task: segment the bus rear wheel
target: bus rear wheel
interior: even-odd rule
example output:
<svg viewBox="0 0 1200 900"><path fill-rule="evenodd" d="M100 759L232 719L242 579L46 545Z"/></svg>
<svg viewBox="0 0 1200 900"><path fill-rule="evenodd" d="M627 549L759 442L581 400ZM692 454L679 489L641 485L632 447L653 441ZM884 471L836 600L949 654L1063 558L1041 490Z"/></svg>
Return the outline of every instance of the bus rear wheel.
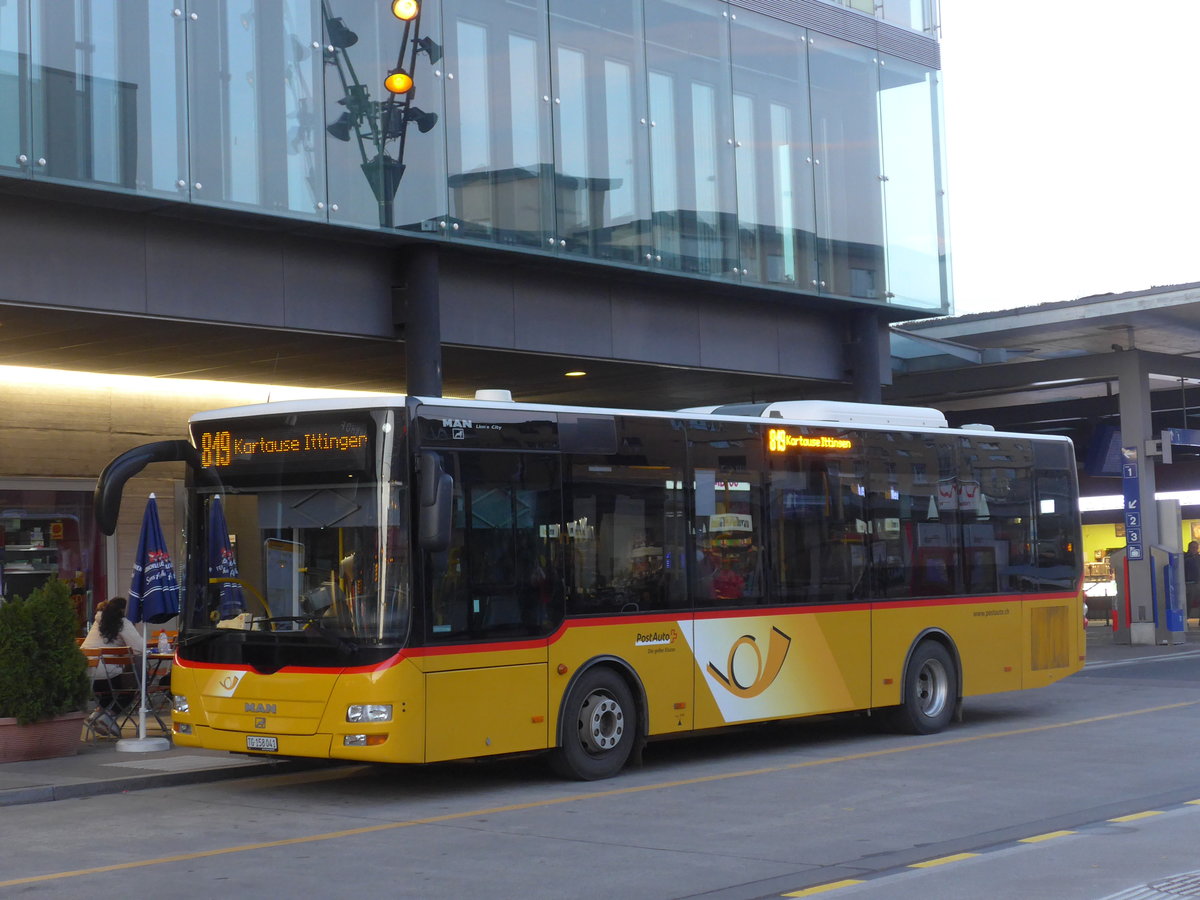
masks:
<svg viewBox="0 0 1200 900"><path fill-rule="evenodd" d="M897 730L913 734L932 734L942 731L949 723L954 714L958 695L957 671L948 651L940 642L928 640L918 645L909 661L904 678L904 702L894 711L893 722Z"/></svg>
<svg viewBox="0 0 1200 900"><path fill-rule="evenodd" d="M638 716L632 693L624 680L610 669L599 667L586 671L571 690L564 705L562 736L562 744L551 753L551 764L560 775L581 780L597 780L615 776L626 763L638 738Z"/></svg>

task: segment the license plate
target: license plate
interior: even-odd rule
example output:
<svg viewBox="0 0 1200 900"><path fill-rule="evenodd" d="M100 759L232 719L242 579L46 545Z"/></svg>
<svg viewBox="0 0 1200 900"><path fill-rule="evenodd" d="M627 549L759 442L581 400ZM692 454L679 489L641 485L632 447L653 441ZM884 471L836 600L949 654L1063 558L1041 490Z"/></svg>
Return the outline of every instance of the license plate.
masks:
<svg viewBox="0 0 1200 900"><path fill-rule="evenodd" d="M278 741L277 737L256 735L246 735L246 745L248 750L269 751L276 752L278 749Z"/></svg>

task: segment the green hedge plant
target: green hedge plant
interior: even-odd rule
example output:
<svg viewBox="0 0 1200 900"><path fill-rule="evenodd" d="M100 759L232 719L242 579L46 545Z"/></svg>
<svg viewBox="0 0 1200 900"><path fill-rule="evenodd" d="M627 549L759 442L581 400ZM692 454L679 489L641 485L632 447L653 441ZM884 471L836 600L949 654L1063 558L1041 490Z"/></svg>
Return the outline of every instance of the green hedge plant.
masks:
<svg viewBox="0 0 1200 900"><path fill-rule="evenodd" d="M92 691L86 658L79 650L76 642L77 622L71 601L69 584L61 580L51 579L24 598L16 597L0 606L0 718L15 717L19 724L29 724L84 709Z"/></svg>

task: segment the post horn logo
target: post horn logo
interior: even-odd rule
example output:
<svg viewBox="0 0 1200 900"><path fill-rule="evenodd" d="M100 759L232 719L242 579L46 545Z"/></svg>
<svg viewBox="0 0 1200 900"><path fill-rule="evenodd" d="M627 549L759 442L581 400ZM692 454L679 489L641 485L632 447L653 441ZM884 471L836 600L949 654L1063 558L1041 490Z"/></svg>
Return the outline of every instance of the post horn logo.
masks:
<svg viewBox="0 0 1200 900"><path fill-rule="evenodd" d="M722 672L712 663L708 663L708 670L728 690L737 697L750 698L758 696L770 686L779 674L790 647L791 638L777 628L773 627L769 637L766 660L764 665L762 653L755 637L751 635L743 635L734 642L729 652L726 669L728 674ZM757 662L755 677L747 684L743 684L736 676L734 668L734 657L742 646L748 646L754 652Z"/></svg>
<svg viewBox="0 0 1200 900"><path fill-rule="evenodd" d="M240 679L240 676L231 674L226 676L218 683L226 690L231 691L238 683Z"/></svg>

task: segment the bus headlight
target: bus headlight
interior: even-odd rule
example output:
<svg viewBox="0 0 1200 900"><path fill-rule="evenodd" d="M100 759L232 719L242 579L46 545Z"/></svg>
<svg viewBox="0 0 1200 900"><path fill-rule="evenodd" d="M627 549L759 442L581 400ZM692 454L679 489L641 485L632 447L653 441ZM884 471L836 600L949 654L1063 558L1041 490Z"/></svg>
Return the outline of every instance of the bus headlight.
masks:
<svg viewBox="0 0 1200 900"><path fill-rule="evenodd" d="M355 704L348 707L346 718L346 722L359 723L388 722L392 720L393 708L391 704Z"/></svg>
<svg viewBox="0 0 1200 900"><path fill-rule="evenodd" d="M187 697L183 695L175 694L172 699L172 708L174 713L185 713L189 712L190 708Z"/></svg>

